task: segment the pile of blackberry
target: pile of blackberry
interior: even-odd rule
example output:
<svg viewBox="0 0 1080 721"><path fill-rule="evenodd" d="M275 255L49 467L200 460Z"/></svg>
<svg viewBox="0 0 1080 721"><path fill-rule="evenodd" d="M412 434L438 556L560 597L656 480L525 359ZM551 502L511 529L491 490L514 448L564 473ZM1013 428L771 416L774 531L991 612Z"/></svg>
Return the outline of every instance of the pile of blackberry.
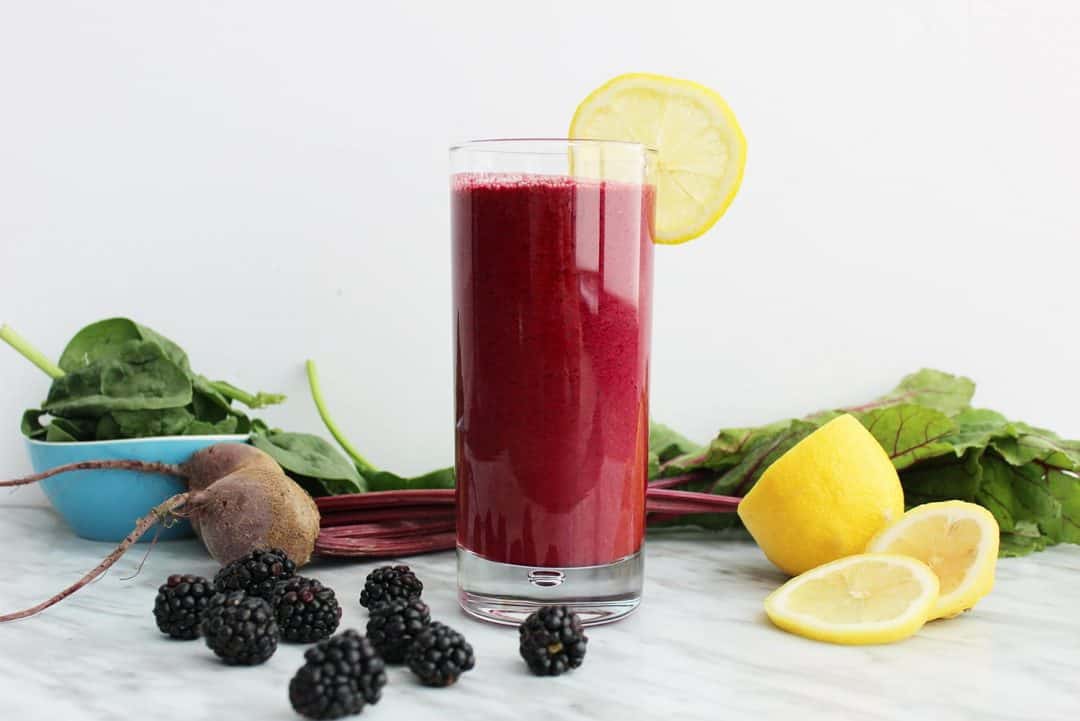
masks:
<svg viewBox="0 0 1080 721"><path fill-rule="evenodd" d="M208 647L228 665L258 665L272 657L280 640L316 644L305 652L305 661L288 685L291 707L309 719L334 719L361 712L364 707L378 702L387 680L386 664L405 664L426 687L449 687L475 666L475 651L460 632L431 618L430 609L422 599L423 584L407 565L382 566L367 575L359 603L370 611L365 636L352 629L334 635L343 613L333 590L313 579L295 575L295 565L281 549L260 549L223 567L212 581L193 575L173 575L159 588L153 612L159 630L175 639L193 639L203 635ZM554 677L582 665L588 641L580 618L564 606L542 606L519 626L519 651L531 672Z"/></svg>
<svg viewBox="0 0 1080 721"><path fill-rule="evenodd" d="M429 607L420 599L424 585L407 565L379 567L367 575L359 603L370 610L366 636L387 663L406 664L422 683L431 686L449 686L456 682L461 674L473 668L476 662L473 650L462 634L439 622L431 622Z"/></svg>
<svg viewBox="0 0 1080 721"><path fill-rule="evenodd" d="M191 640L203 635L207 644L227 665L249 665L262 663L273 654L279 641L310 643L329 638L339 626L341 611L334 592L316 580L295 575L295 563L281 549L259 549L228 564L219 571L211 582L201 577L189 575L173 575L160 587L155 601L154 614L158 629L173 638Z"/></svg>

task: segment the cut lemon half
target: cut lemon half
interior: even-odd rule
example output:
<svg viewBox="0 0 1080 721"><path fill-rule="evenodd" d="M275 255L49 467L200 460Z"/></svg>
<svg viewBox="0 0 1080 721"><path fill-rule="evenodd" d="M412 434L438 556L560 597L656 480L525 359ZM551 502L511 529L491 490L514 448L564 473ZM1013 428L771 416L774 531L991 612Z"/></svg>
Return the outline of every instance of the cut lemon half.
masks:
<svg viewBox="0 0 1080 721"><path fill-rule="evenodd" d="M840 559L806 572L790 580L770 595L765 602L765 612L775 625L794 634L826 642L845 644L871 644L892 642L906 638L917 632L928 619L938 595L939 579L928 566L914 558L895 554L861 554Z"/></svg>
<svg viewBox="0 0 1080 721"><path fill-rule="evenodd" d="M618 76L593 92L577 107L569 131L570 138L633 141L657 150L655 177L657 189L655 242L675 245L698 237L714 225L731 204L741 184L746 158L746 141L734 115L722 97L712 90L693 82L658 75L636 73Z"/></svg>
<svg viewBox="0 0 1080 721"><path fill-rule="evenodd" d="M738 506L737 514L769 560L790 575L794 576L840 558L861 553L874 535L901 517L904 512L903 489L893 463L873 435L853 416L845 414L830 421L802 440L769 466Z"/></svg>
<svg viewBox="0 0 1080 721"><path fill-rule="evenodd" d="M1000 532L997 521L988 510L976 504L960 501L947 501L923 504L912 509L872 538L867 545L867 552L897 553L913 557L927 564L939 576L940 593L931 618L948 618L971 608L992 589L998 553Z"/></svg>

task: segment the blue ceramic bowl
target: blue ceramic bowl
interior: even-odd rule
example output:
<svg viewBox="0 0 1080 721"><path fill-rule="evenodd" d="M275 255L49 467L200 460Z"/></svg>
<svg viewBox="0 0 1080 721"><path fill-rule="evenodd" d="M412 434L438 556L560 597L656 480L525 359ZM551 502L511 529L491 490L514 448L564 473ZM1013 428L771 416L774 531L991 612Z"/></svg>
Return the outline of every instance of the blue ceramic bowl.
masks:
<svg viewBox="0 0 1080 721"><path fill-rule="evenodd" d="M157 505L187 488L182 480L161 475L119 470L86 470L63 473L43 481L39 484L54 507L78 536L92 540L120 542L131 532L137 521ZM202 448L221 442L246 443L247 435L222 435L218 436L178 436L87 442L47 442L25 439L34 472L41 472L61 465L88 460L119 459L181 463ZM157 536L160 540L183 538L193 535L190 524L183 520L163 529ZM153 540L156 530L143 535L142 541Z"/></svg>

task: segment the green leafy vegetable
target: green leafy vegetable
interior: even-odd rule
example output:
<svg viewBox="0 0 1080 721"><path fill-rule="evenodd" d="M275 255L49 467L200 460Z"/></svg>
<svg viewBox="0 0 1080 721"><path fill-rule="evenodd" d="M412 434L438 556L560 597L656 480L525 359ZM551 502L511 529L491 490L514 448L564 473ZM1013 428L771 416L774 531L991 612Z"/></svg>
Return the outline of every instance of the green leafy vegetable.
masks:
<svg viewBox="0 0 1080 721"><path fill-rule="evenodd" d="M953 415L968 408L975 391L975 383L968 378L957 376L931 369L924 369L904 377L894 390L865 405L843 410L854 413L903 404L913 404L939 411L947 415Z"/></svg>
<svg viewBox="0 0 1080 721"><path fill-rule="evenodd" d="M318 481L332 494L365 492L366 488L364 480L355 467L332 446L320 437L308 434L275 431L267 433L256 433L252 435L252 444L269 454L288 472Z"/></svg>
<svg viewBox="0 0 1080 721"><path fill-rule="evenodd" d="M952 420L943 413L932 408L909 403L905 403L854 414L875 437L889 455L898 470L908 467L921 460L933 458L953 452L953 447L945 439L955 431L956 427Z"/></svg>
<svg viewBox="0 0 1080 721"><path fill-rule="evenodd" d="M210 381L209 385L221 396L241 403L252 409L258 409L263 407L282 403L286 400L286 396L282 394L267 393L260 391L254 394L243 390L225 381Z"/></svg>
<svg viewBox="0 0 1080 721"><path fill-rule="evenodd" d="M435 489L441 488L446 489L453 488L455 484L454 468L443 468L418 476L410 478L403 477L387 471L377 471L367 477L368 490L373 491Z"/></svg>
<svg viewBox="0 0 1080 721"><path fill-rule="evenodd" d="M119 358L123 355L125 346L132 341L144 341L157 345L165 356L186 372L190 370L189 362L186 353L176 344L152 330L126 318L110 318L89 325L80 330L69 342L62 353L58 365L63 371L70 373L92 365L100 361L106 361Z"/></svg>
<svg viewBox="0 0 1080 721"><path fill-rule="evenodd" d="M137 340L123 342L111 357L96 360L55 380L42 408L55 416L96 417L115 410L140 410L172 408L187 405L192 400L192 383L186 372L168 357L157 343Z"/></svg>
<svg viewBox="0 0 1080 721"><path fill-rule="evenodd" d="M0 337L54 379L42 408L26 412L21 429L28 437L64 442L134 438L169 435L196 435L248 433L256 423L231 403L235 400L254 408L284 401L284 396L260 392L252 394L226 381L212 381L192 370L187 354L180 346L154 330L126 318L109 318L81 328L68 343L56 365L6 325L0 331ZM48 426L41 420L48 415Z"/></svg>
<svg viewBox="0 0 1080 721"><path fill-rule="evenodd" d="M40 422L41 416L46 415L44 411L37 409L27 409L22 416L20 427L21 431L26 437L37 440L44 440L46 433L46 429Z"/></svg>
<svg viewBox="0 0 1080 721"><path fill-rule="evenodd" d="M745 495L772 461L805 436L843 411L852 413L872 432L898 468L908 506L939 500L961 499L978 503L992 511L1002 530L1002 555L1021 555L1060 542L1080 543L1080 442L1065 440L1047 430L1009 420L994 411L969 407L975 388L971 380L932 370L923 370L904 378L893 391L863 406L817 413L800 420L786 420L755 428L722 429L704 452L691 451L668 462L655 475L661 477L691 471L700 474L686 487L728 495ZM704 527L728 527L734 519L686 518Z"/></svg>

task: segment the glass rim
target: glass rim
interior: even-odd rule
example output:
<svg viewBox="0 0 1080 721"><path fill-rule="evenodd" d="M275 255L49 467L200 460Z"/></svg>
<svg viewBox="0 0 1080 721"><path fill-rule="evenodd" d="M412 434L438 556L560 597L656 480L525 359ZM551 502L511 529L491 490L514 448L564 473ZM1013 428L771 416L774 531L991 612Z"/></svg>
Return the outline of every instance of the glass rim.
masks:
<svg viewBox="0 0 1080 721"><path fill-rule="evenodd" d="M510 138L485 138L473 139L451 145L449 149L451 153L462 151L473 151L486 153L511 155L518 154L540 155L547 154L561 154L565 152L566 147L581 146L596 146L611 145L629 148L639 148L647 156L655 156L658 152L656 148L639 142L599 138L522 137ZM534 149L501 148L500 145L512 145L531 143L540 145L559 144L560 149L547 151Z"/></svg>

